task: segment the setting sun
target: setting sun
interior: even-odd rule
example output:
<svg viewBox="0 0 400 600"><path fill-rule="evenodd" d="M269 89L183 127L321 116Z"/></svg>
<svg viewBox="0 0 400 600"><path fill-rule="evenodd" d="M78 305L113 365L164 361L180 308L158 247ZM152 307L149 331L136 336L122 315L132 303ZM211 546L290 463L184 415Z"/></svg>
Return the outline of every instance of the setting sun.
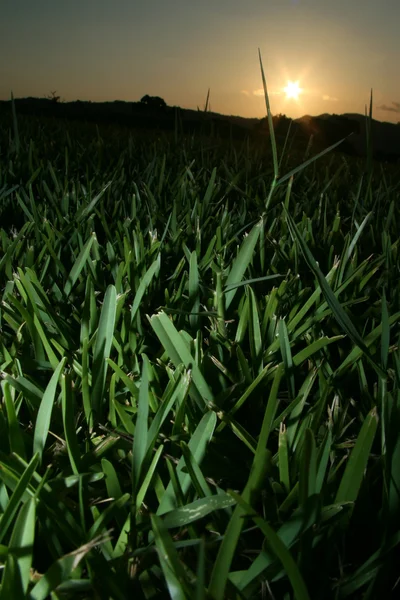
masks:
<svg viewBox="0 0 400 600"><path fill-rule="evenodd" d="M292 82L294 81L288 81L287 86L283 89L286 94L286 98L289 99L293 98L293 99L297 100L302 90L299 86L299 82L298 81Z"/></svg>

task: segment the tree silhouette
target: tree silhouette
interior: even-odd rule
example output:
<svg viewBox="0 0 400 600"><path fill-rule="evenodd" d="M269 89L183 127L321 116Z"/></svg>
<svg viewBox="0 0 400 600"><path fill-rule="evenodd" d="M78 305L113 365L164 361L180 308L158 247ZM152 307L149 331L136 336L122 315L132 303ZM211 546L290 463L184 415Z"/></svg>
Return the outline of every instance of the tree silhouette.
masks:
<svg viewBox="0 0 400 600"><path fill-rule="evenodd" d="M166 102L161 98L162 97L145 95L141 98L140 102L147 106L147 107L157 109L163 109L167 107L167 106Z"/></svg>
<svg viewBox="0 0 400 600"><path fill-rule="evenodd" d="M51 95L49 97L49 94L46 98L50 99L52 102L56 103L60 101L60 96L58 96L56 95L56 91L51 91Z"/></svg>

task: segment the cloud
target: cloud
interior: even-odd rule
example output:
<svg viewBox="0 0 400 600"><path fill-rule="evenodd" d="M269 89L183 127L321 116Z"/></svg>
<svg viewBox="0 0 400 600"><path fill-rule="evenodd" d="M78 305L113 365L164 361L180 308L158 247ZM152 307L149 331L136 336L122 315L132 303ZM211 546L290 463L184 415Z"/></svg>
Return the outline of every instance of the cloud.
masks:
<svg viewBox="0 0 400 600"><path fill-rule="evenodd" d="M391 102L392 105L390 106L384 104L377 107L379 109L388 112L392 112L400 114L400 102Z"/></svg>
<svg viewBox="0 0 400 600"><path fill-rule="evenodd" d="M264 97L264 89L262 88L258 88L260 89L253 90L253 92L252 92L254 96L263 97ZM269 91L268 89L268 95L270 96L277 95L281 95L281 92L277 91Z"/></svg>
<svg viewBox="0 0 400 600"><path fill-rule="evenodd" d="M324 101L328 101L337 102L338 100L338 98L329 96L330 95L323 95L322 98Z"/></svg>
<svg viewBox="0 0 400 600"><path fill-rule="evenodd" d="M247 96L251 95L249 94L251 93L247 90L241 90L241 93Z"/></svg>

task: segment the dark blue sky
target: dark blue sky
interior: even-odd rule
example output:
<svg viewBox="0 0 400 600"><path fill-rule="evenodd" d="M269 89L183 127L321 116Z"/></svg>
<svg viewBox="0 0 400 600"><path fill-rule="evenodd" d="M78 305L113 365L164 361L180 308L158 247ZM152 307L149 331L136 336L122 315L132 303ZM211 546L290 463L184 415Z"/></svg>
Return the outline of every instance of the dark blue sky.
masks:
<svg viewBox="0 0 400 600"><path fill-rule="evenodd" d="M369 100L369 89L374 88L374 116L381 120L400 121L400 79L398 75L400 59L400 0L180 0L0 0L0 99L8 99L12 90L15 97L33 96L44 97L54 90L65 100L138 100L145 94L162 96L168 104L194 108L204 105L207 91L211 87L211 109L218 112L248 116L262 116L265 112L257 49L261 49L273 113L283 112L294 117L306 114L364 112L364 106ZM297 98L288 98L285 89L289 81L298 82L301 92Z"/></svg>

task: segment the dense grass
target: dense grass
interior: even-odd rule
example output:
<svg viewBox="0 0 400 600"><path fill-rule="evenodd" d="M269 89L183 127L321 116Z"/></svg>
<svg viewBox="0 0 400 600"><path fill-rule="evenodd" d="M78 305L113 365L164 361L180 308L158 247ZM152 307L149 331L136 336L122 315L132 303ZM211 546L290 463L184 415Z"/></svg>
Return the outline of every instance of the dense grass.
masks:
<svg viewBox="0 0 400 600"><path fill-rule="evenodd" d="M0 123L1 306L0 513L1 600L12 598L197 598L299 598L388 598L396 593L400 536L399 487L400 483L399 206L400 177L387 167L328 153L290 176L302 161L314 158L312 149L278 145L277 152L258 147L185 136L178 128L172 137L139 136L116 129L23 119L5 114Z"/></svg>

